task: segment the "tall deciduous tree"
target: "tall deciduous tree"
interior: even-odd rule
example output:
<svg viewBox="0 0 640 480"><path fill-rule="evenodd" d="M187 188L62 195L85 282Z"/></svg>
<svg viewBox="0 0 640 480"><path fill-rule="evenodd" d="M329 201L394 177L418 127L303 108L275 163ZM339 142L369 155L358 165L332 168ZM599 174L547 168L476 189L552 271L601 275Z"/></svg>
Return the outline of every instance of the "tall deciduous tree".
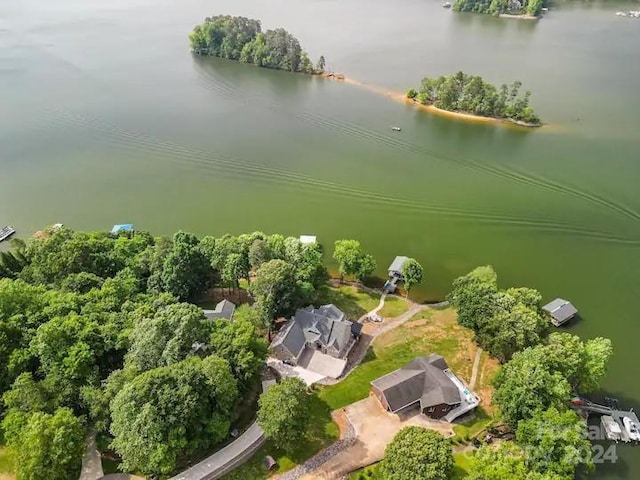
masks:
<svg viewBox="0 0 640 480"><path fill-rule="evenodd" d="M270 319L277 315L286 315L291 313L297 305L298 299L297 295L298 291L298 286L295 269L292 265L282 260L272 260L263 264L256 272L255 279L249 287L249 292L264 309L263 314Z"/></svg>
<svg viewBox="0 0 640 480"><path fill-rule="evenodd" d="M184 359L191 353L194 343L199 342L206 343L209 335L208 330L202 310L194 305L185 303L177 303L161 308L151 317L141 319L135 326L131 336L131 344L127 356L127 361L136 367L137 371L145 371L161 366L166 366Z"/></svg>
<svg viewBox="0 0 640 480"><path fill-rule="evenodd" d="M409 426L399 431L386 449L380 470L381 476L386 480L446 480L451 477L453 470L453 457L450 442L437 432L416 426Z"/></svg>
<svg viewBox="0 0 640 480"><path fill-rule="evenodd" d="M336 241L333 256L339 265L339 270L342 281L345 276L354 276L361 280L372 274L376 267L376 262L372 256L363 252L360 242L353 240L344 239Z"/></svg>
<svg viewBox="0 0 640 480"><path fill-rule="evenodd" d="M112 420L111 431L114 436L112 447L121 455L125 469L150 474L169 474L177 467L179 458L191 455L196 451L209 448L223 440L229 432L231 413L237 397L237 385L227 362L214 355L203 360L194 357L172 365L151 370L138 376L121 389L111 403Z"/></svg>
<svg viewBox="0 0 640 480"><path fill-rule="evenodd" d="M194 235L183 232L177 232L174 236L172 249L164 262L161 278L165 289L181 300L188 300L200 293L208 286L212 275L210 264L199 247L199 241Z"/></svg>
<svg viewBox="0 0 640 480"><path fill-rule="evenodd" d="M577 472L588 473L593 471L594 465L591 453L591 444L587 437L587 423L571 410L561 412L553 407L545 411L538 411L530 418L519 422L515 438L527 454L526 465L531 469L541 473L552 472L567 480L575 479Z"/></svg>
<svg viewBox="0 0 640 480"><path fill-rule="evenodd" d="M306 391L306 385L298 378L290 377L282 380L282 382L269 388L259 399L258 422L267 437L273 439L277 445L287 450L293 448L299 440L303 437L309 422L310 398Z"/></svg>
<svg viewBox="0 0 640 480"><path fill-rule="evenodd" d="M84 437L85 431L82 423L68 408L60 408L52 415L40 412L29 414L15 411L11 411L4 420L3 426L9 447L16 453L16 459L17 479L22 480L69 480L77 478L80 472L84 447Z"/></svg>
<svg viewBox="0 0 640 480"><path fill-rule="evenodd" d="M235 377L242 386L247 386L248 382L259 370L263 364L267 353L267 343L258 333L254 324L250 320L234 317L234 321L230 322L224 319L217 320L214 325L209 345L211 352L228 361Z"/></svg>
<svg viewBox="0 0 640 480"><path fill-rule="evenodd" d="M404 285L408 296L410 291L413 286L418 284L422 281L423 275L423 268L421 264L416 260L412 258L408 258L403 265L402 270L402 274L404 278Z"/></svg>
<svg viewBox="0 0 640 480"><path fill-rule="evenodd" d="M525 454L518 446L511 442L504 442L497 446L484 446L477 450L472 461L469 473L464 480L566 480L552 472L540 473L532 470L526 463L526 458Z"/></svg>

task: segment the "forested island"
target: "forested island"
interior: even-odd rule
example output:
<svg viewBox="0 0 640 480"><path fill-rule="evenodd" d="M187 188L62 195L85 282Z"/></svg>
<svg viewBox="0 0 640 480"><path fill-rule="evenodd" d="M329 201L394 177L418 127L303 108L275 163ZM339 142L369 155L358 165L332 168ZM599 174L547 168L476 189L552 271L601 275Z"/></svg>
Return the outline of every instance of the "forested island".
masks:
<svg viewBox="0 0 640 480"><path fill-rule="evenodd" d="M542 123L529 104L531 93L527 90L523 96L518 95L522 84L518 80L509 86L502 84L499 90L494 86L486 82L479 76L468 75L462 72L457 72L456 74L434 78L424 77L418 90L411 88L406 94L408 98L424 105L431 105L440 109L455 112L460 112L483 117L502 119L528 126L538 126Z"/></svg>
<svg viewBox="0 0 640 480"><path fill-rule="evenodd" d="M312 74L320 74L324 72L325 60L321 55L315 67L297 39L283 28L263 31L259 20L242 17L220 15L206 18L203 24L197 25L189 36L192 51L200 55L210 55L256 65L262 67L295 72L302 72Z"/></svg>
<svg viewBox="0 0 640 480"><path fill-rule="evenodd" d="M522 16L537 17L541 12L546 3L546 0L454 0L453 9L457 11L464 11L497 15L505 14Z"/></svg>

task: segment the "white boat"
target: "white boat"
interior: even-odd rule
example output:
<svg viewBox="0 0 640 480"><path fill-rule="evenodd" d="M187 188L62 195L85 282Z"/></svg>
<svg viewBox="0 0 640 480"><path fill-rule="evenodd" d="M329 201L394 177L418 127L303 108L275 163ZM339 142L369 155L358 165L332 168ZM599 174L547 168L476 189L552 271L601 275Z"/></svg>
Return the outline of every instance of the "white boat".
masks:
<svg viewBox="0 0 640 480"><path fill-rule="evenodd" d="M629 417L624 417L623 422L625 429L630 439L634 441L640 441L640 431L637 424Z"/></svg>
<svg viewBox="0 0 640 480"><path fill-rule="evenodd" d="M607 439L616 441L616 442L622 439L622 431L618 423L612 417L604 414L601 418L601 424L604 430Z"/></svg>
<svg viewBox="0 0 640 480"><path fill-rule="evenodd" d="M402 130L400 129L402 128L396 126L392 127L393 132L394 131L398 131L398 132Z"/></svg>
<svg viewBox="0 0 640 480"><path fill-rule="evenodd" d="M615 13L617 14L615 15L625 17L628 15L626 13L619 11Z"/></svg>
<svg viewBox="0 0 640 480"><path fill-rule="evenodd" d="M452 4L450 2L446 2L441 5L445 8L451 8Z"/></svg>

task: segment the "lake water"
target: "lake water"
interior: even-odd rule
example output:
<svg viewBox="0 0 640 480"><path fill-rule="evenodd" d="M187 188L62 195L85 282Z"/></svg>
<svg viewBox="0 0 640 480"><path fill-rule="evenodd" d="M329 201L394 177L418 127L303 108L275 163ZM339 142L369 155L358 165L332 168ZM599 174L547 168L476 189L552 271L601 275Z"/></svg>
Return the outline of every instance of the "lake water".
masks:
<svg viewBox="0 0 640 480"><path fill-rule="evenodd" d="M636 308L640 282L640 20L616 17L615 11L637 9L637 3L560 3L539 22L500 19L443 10L440 0L270 0L182 0L60 0L53 2L0 2L0 224L12 224L25 235L58 221L77 229L104 229L125 221L158 234L184 229L201 235L260 230L296 235L315 234L329 249L336 238L358 238L378 259L380 274L396 254L415 256L425 267L425 285L417 295L425 299L442 298L453 278L480 264L494 264L504 286L525 285L538 288L548 300L562 295L578 306L583 319L567 329L586 337L600 335L613 338L616 353L606 383L607 394L621 398L621 405L640 407L640 382L637 374L640 319ZM533 93L532 104L548 126L533 131L452 120L424 112L357 86L212 59L194 58L188 51L187 33L206 16L222 13L260 18L265 28L282 26L296 35L314 60L323 53L331 69L368 84L404 92L423 78L463 70L498 84L521 80ZM620 445L618 462L598 470L598 479L639 478L640 449Z"/></svg>

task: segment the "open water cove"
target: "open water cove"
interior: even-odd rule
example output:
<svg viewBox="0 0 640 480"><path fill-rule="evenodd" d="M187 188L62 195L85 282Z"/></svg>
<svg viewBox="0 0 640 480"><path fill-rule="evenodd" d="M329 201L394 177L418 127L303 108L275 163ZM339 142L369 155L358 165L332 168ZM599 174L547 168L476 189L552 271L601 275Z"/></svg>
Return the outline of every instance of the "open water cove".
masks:
<svg viewBox="0 0 640 480"><path fill-rule="evenodd" d="M62 222L75 229L104 229L128 221L158 234L184 229L201 235L254 231L315 234L328 249L337 238L357 238L377 257L380 273L396 254L415 256L425 267L424 299L443 298L453 278L480 264L494 264L503 285L535 286L548 298L563 296L580 308L582 319L568 329L586 337L601 335L613 338L615 352L605 389L627 407L640 407L640 383L637 379L639 324L635 309L640 281L640 98L636 89L640 72L640 22L614 16L616 10L634 9L630 3L560 3L537 23L445 11L438 0L358 0L186 1L112 0L39 2L27 0L0 3L0 224L12 224L26 236L47 224ZM402 92L423 78L463 70L498 84L521 80L533 93L533 105L547 125L535 130L463 122L435 116L364 88L324 79L272 71L216 59L194 57L188 52L187 33L206 16L217 14L242 15L261 19L265 28L284 27L298 37L313 59L324 53L329 67L363 83ZM619 462L598 469L597 479L631 479L640 477L640 449L618 446Z"/></svg>

